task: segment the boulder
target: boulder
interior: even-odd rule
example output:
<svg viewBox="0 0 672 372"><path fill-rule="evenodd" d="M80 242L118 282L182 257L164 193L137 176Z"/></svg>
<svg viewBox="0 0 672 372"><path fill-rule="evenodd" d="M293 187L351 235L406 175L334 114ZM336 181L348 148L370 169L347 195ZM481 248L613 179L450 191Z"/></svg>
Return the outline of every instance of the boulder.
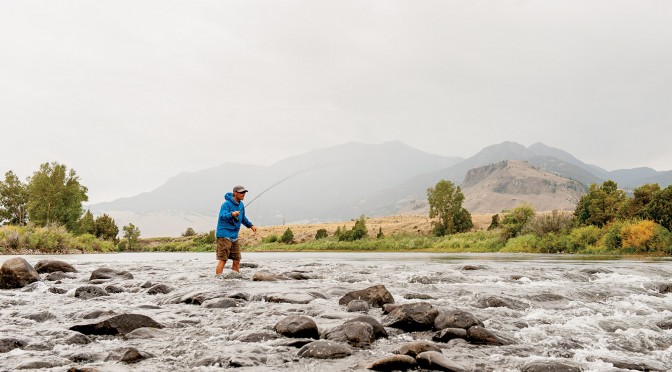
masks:
<svg viewBox="0 0 672 372"><path fill-rule="evenodd" d="M414 369L417 367L417 363L414 357L406 355L392 355L377 360L373 362L366 366L366 368L377 371L404 371Z"/></svg>
<svg viewBox="0 0 672 372"><path fill-rule="evenodd" d="M147 290L147 294L152 295L163 294L167 294L171 292L172 290L170 287L164 284L158 284L151 287Z"/></svg>
<svg viewBox="0 0 672 372"><path fill-rule="evenodd" d="M105 291L109 294L112 294L121 293L125 292L124 288L120 287L121 286L113 285L112 284L104 287Z"/></svg>
<svg viewBox="0 0 672 372"><path fill-rule="evenodd" d="M347 305L347 311L350 312L364 312L368 311L370 307L369 306L368 302L361 300L351 300Z"/></svg>
<svg viewBox="0 0 672 372"><path fill-rule="evenodd" d="M430 351L441 352L441 349L432 342L424 341L415 341L403 345L393 352L396 354L407 355L415 358L419 354Z"/></svg>
<svg viewBox="0 0 672 372"><path fill-rule="evenodd" d="M327 331L323 334L323 338L328 340L347 343L355 347L362 348L370 346L376 340L373 328L370 324L356 321L354 322L347 322L341 325L335 327Z"/></svg>
<svg viewBox="0 0 672 372"><path fill-rule="evenodd" d="M65 339L64 343L67 345L83 345L91 343L92 341L89 337L81 333L78 333L78 332Z"/></svg>
<svg viewBox="0 0 672 372"><path fill-rule="evenodd" d="M154 328L138 328L123 336L127 339L148 339L161 338L167 336L167 333L160 329Z"/></svg>
<svg viewBox="0 0 672 372"><path fill-rule="evenodd" d="M69 360L57 358L53 358L49 359L30 359L23 361L14 368L17 370L21 370L28 369L26 370L52 368L61 367L65 365L69 364Z"/></svg>
<svg viewBox="0 0 672 372"><path fill-rule="evenodd" d="M510 342L496 335L492 332L480 326L472 326L467 331L467 340L471 343L477 344L498 345L506 345L510 344Z"/></svg>
<svg viewBox="0 0 672 372"><path fill-rule="evenodd" d="M432 339L433 341L446 343L454 339L467 339L467 330L460 328L445 328L435 333Z"/></svg>
<svg viewBox="0 0 672 372"><path fill-rule="evenodd" d="M240 268L258 268L259 266L258 264L246 262L242 262L241 264L240 262Z"/></svg>
<svg viewBox="0 0 672 372"><path fill-rule="evenodd" d="M478 299L475 306L481 308L505 307L510 309L517 310L521 310L525 309L529 306L523 302L513 299L506 298L498 296L486 296Z"/></svg>
<svg viewBox="0 0 672 372"><path fill-rule="evenodd" d="M245 301L228 298L216 298L209 300L205 301L201 306L205 308L229 308L240 307L245 305Z"/></svg>
<svg viewBox="0 0 672 372"><path fill-rule="evenodd" d="M39 312L25 315L23 318L32 320L36 322L40 323L44 322L48 320L55 319L56 315L48 311L41 311L43 312Z"/></svg>
<svg viewBox="0 0 672 372"><path fill-rule="evenodd" d="M28 343L22 340L14 338L0 338L0 353L5 353L10 351L14 349L21 349L25 348L28 344Z"/></svg>
<svg viewBox="0 0 672 372"><path fill-rule="evenodd" d="M299 351L297 355L302 358L333 359L343 358L352 354L352 351L350 347L344 344L332 341L324 340L317 340L319 341L314 341L302 347Z"/></svg>
<svg viewBox="0 0 672 372"><path fill-rule="evenodd" d="M274 328L276 332L286 337L297 338L308 338L319 339L319 333L317 325L311 318L304 316L290 316L283 319L276 324Z"/></svg>
<svg viewBox="0 0 672 372"><path fill-rule="evenodd" d="M66 279L73 279L76 277L71 274L68 274L64 272L60 271L56 271L48 274L45 276L44 280L49 281L60 281Z"/></svg>
<svg viewBox="0 0 672 372"><path fill-rule="evenodd" d="M583 368L573 363L561 361L534 361L525 364L521 369L522 372L581 372Z"/></svg>
<svg viewBox="0 0 672 372"><path fill-rule="evenodd" d="M110 279L118 279L129 280L134 278L133 275L126 271L120 271L108 268L98 268L92 272L91 276L90 276L89 280Z"/></svg>
<svg viewBox="0 0 672 372"><path fill-rule="evenodd" d="M287 280L287 278L280 275L278 275L265 271L258 271L253 275L252 280L255 281L270 281Z"/></svg>
<svg viewBox="0 0 672 372"><path fill-rule="evenodd" d="M382 308L383 314L388 314L390 313L401 305L402 304L392 303L390 304L384 304Z"/></svg>
<svg viewBox="0 0 672 372"><path fill-rule="evenodd" d="M346 321L346 322L363 322L368 324L373 327L374 335L376 339L381 338L388 338L388 333L379 321L372 317L367 315L363 315Z"/></svg>
<svg viewBox="0 0 672 372"><path fill-rule="evenodd" d="M462 372L466 372L468 369L464 366L451 360L444 355L438 351L427 351L417 355L416 358L419 367L427 370L436 371Z"/></svg>
<svg viewBox="0 0 672 372"><path fill-rule="evenodd" d="M377 285L362 290L350 292L344 295L339 301L339 305L347 305L353 300L362 300L367 302L373 307L383 307L383 305L395 302L391 293L386 289L384 285Z"/></svg>
<svg viewBox="0 0 672 372"><path fill-rule="evenodd" d="M152 357L150 354L141 352L134 348L130 348L120 357L120 362L128 364L133 364Z"/></svg>
<svg viewBox="0 0 672 372"><path fill-rule="evenodd" d="M87 300L88 299L105 296L109 296L109 293L102 288L95 286L92 285L80 287L75 290L75 297L78 298Z"/></svg>
<svg viewBox="0 0 672 372"><path fill-rule="evenodd" d="M35 269L39 274L60 272L66 273L73 272L79 272L75 268L66 262L58 260L40 260L35 264Z"/></svg>
<svg viewBox="0 0 672 372"><path fill-rule="evenodd" d="M55 287L51 287L47 290L51 293L58 294L64 294L68 292L66 289Z"/></svg>
<svg viewBox="0 0 672 372"><path fill-rule="evenodd" d="M24 259L20 257L16 257L5 261L0 268L0 289L9 289L22 288L33 282L40 281L40 277L37 271Z"/></svg>
<svg viewBox="0 0 672 372"><path fill-rule="evenodd" d="M264 342L277 339L279 337L277 333L268 331L261 331L257 332L250 332L239 335L235 337L236 341L251 343L257 343Z"/></svg>
<svg viewBox="0 0 672 372"><path fill-rule="evenodd" d="M435 318L434 325L435 329L440 330L448 328L460 328L467 329L473 326L483 326L483 323L472 314L468 312L460 310L450 310L448 311L443 311Z"/></svg>
<svg viewBox="0 0 672 372"><path fill-rule="evenodd" d="M70 330L82 333L88 335L125 335L138 328L148 327L155 328L163 328L163 326L147 316L138 314L121 314L97 323L78 325L71 327Z"/></svg>
<svg viewBox="0 0 672 372"><path fill-rule="evenodd" d="M401 305L384 318L382 324L385 326L396 328L411 332L416 331L423 331L431 329L434 325L435 320L439 313L437 309L431 304L424 302L420 302Z"/></svg>
<svg viewBox="0 0 672 372"><path fill-rule="evenodd" d="M311 295L307 293L299 292L283 292L281 293L274 293L258 294L253 297L253 301L264 301L274 303L280 303L303 304L308 304L316 298Z"/></svg>

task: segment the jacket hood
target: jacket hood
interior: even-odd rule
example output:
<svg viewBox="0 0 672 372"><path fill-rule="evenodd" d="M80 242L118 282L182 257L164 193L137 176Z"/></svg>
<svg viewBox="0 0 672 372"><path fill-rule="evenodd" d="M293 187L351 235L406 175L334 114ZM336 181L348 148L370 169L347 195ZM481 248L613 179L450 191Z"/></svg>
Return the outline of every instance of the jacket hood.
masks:
<svg viewBox="0 0 672 372"><path fill-rule="evenodd" d="M239 203L234 199L233 194L234 193L230 192L225 194L225 200L232 202L233 204L238 205Z"/></svg>

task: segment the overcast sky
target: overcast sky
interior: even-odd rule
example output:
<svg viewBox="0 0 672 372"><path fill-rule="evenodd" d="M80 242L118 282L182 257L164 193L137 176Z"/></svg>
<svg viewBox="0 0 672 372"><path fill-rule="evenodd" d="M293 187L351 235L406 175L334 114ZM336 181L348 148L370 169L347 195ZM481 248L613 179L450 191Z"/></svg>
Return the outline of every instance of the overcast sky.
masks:
<svg viewBox="0 0 672 372"><path fill-rule="evenodd" d="M469 158L486 146L511 140L527 146L539 142L568 151L580 159L610 170L646 166L659 170L672 170L672 1L622 1L612 0L446 1L342 0L280 1L169 1L115 0L51 1L1 0L0 9L0 173L12 170L24 180L44 162L58 161L76 170L94 203L151 190L182 171L194 171L235 161L266 166L296 154L352 141L378 143L396 139L425 152Z"/></svg>

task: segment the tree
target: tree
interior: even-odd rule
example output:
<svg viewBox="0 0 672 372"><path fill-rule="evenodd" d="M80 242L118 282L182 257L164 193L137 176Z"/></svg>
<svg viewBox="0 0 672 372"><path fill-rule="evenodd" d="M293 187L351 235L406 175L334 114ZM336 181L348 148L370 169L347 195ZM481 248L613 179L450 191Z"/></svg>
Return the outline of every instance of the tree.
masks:
<svg viewBox="0 0 672 372"><path fill-rule="evenodd" d="M104 213L103 215L96 218L95 223L95 236L104 240L116 241L117 237L119 233L119 229L115 221L111 217Z"/></svg>
<svg viewBox="0 0 672 372"><path fill-rule="evenodd" d="M188 227L184 233L181 235L184 237L188 237L196 235L196 233L193 228L189 227Z"/></svg>
<svg viewBox="0 0 672 372"><path fill-rule="evenodd" d="M379 232L377 234L376 238L378 239L382 239L384 238L384 234L382 230L382 227L379 227Z"/></svg>
<svg viewBox="0 0 672 372"><path fill-rule="evenodd" d="M328 234L326 229L318 229L316 233L315 238L317 240L322 239L328 237Z"/></svg>
<svg viewBox="0 0 672 372"><path fill-rule="evenodd" d="M438 217L438 220L433 222L434 227L433 231L435 235L440 236L447 235L470 230L473 226L470 213L466 209L462 207L462 202L464 201L464 197L459 186L456 188L452 182L445 180L441 180L433 187L427 189L428 202L430 207L429 214L430 218Z"/></svg>
<svg viewBox="0 0 672 372"><path fill-rule="evenodd" d="M92 213L88 209L87 211L78 222L78 234L87 234L96 235L96 224Z"/></svg>
<svg viewBox="0 0 672 372"><path fill-rule="evenodd" d="M294 235L290 228L287 228L280 238L280 240L282 243L291 244L294 240Z"/></svg>
<svg viewBox="0 0 672 372"><path fill-rule="evenodd" d="M642 213L646 218L651 220L671 231L672 231L672 185L668 185L665 189L657 191L653 194L650 202L643 208Z"/></svg>
<svg viewBox="0 0 672 372"><path fill-rule="evenodd" d="M88 201L87 188L79 183L79 178L74 170L68 170L65 165L54 162L41 164L40 169L29 178L28 191L30 195L27 208L29 220L40 226L45 226L51 223L58 223L63 225L70 231L76 231L78 226L77 222L82 214L82 203Z"/></svg>
<svg viewBox="0 0 672 372"><path fill-rule="evenodd" d="M583 195L580 199L574 213L580 225L593 225L601 227L621 216L620 213L623 209L627 201L627 197L624 191L618 189L617 184L613 181L607 180L600 187L596 184L591 185L587 194Z"/></svg>
<svg viewBox="0 0 672 372"><path fill-rule="evenodd" d="M500 225L500 221L499 214L494 214L491 219L491 223L487 229L489 231L498 228Z"/></svg>
<svg viewBox="0 0 672 372"><path fill-rule="evenodd" d="M127 249L132 251L137 246L137 242L140 235L140 231L138 227L134 226L131 222L130 224L122 228L124 233L123 236L127 243Z"/></svg>
<svg viewBox="0 0 672 372"><path fill-rule="evenodd" d="M29 195L27 185L21 182L17 176L11 171L5 172L5 182L0 181L0 223L4 220L11 224L22 225L26 225L27 215L27 207Z"/></svg>
<svg viewBox="0 0 672 372"><path fill-rule="evenodd" d="M503 227L503 234L505 239L513 238L519 235L527 223L533 219L535 212L531 206L526 205L522 205L515 208L505 215L500 225Z"/></svg>
<svg viewBox="0 0 672 372"><path fill-rule="evenodd" d="M339 241L352 241L359 240L367 236L368 232L366 225L366 218L363 214L355 223L351 230L347 230L345 226L344 226L339 235L338 238Z"/></svg>
<svg viewBox="0 0 672 372"><path fill-rule="evenodd" d="M659 185L656 183L654 184L645 184L634 190L633 197L626 202L621 212L622 218L637 218L635 217L645 218L643 210L652 200L655 193L661 190Z"/></svg>

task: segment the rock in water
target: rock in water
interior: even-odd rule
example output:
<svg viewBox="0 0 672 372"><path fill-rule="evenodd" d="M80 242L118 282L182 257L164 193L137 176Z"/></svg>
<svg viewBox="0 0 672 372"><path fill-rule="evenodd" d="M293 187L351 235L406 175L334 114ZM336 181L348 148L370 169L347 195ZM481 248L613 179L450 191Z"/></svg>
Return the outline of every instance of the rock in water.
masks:
<svg viewBox="0 0 672 372"><path fill-rule="evenodd" d="M339 305L348 305L353 300L362 300L368 302L373 307L383 307L384 304L394 303L394 299L391 293L386 289L384 285L376 285L362 290L350 292L343 296L339 301Z"/></svg>
<svg viewBox="0 0 672 372"><path fill-rule="evenodd" d="M407 355L391 355L375 361L368 365L367 368L377 371L405 371L415 369L417 365L415 358Z"/></svg>
<svg viewBox="0 0 672 372"><path fill-rule="evenodd" d="M0 289L9 289L22 288L31 283L39 281L40 279L39 273L24 259L20 257L16 257L5 261L0 269Z"/></svg>
<svg viewBox="0 0 672 372"><path fill-rule="evenodd" d="M438 330L449 328L458 328L467 329L473 326L483 326L483 323L472 314L468 312L460 310L448 310L440 313L435 320L434 327Z"/></svg>
<svg viewBox="0 0 672 372"><path fill-rule="evenodd" d="M93 271L89 279L89 280L106 279L120 279L129 280L134 278L133 275L126 271L118 271L113 269L107 268L100 268Z"/></svg>
<svg viewBox="0 0 672 372"><path fill-rule="evenodd" d="M336 342L324 340L318 340L310 343L304 346L299 350L298 355L300 357L306 358L327 359L334 359L347 357L352 354L352 350L347 345Z"/></svg>
<svg viewBox="0 0 672 372"><path fill-rule="evenodd" d="M85 286L75 289L75 298L88 299L105 296L109 296L108 292L101 288L96 286Z"/></svg>
<svg viewBox="0 0 672 372"><path fill-rule="evenodd" d="M362 322L347 322L325 332L323 338L333 341L342 342L346 342L352 346L361 348L370 346L375 341L375 337L373 328L370 324Z"/></svg>
<svg viewBox="0 0 672 372"><path fill-rule="evenodd" d="M308 338L319 339L319 332L316 323L311 319L305 316L290 316L283 319L275 325L275 331L286 337L297 338Z"/></svg>
<svg viewBox="0 0 672 372"><path fill-rule="evenodd" d="M163 328L163 326L147 316L138 314L121 314L97 323L82 325L77 325L70 328L71 330L89 335L125 335L138 328L148 327L155 328Z"/></svg>
<svg viewBox="0 0 672 372"><path fill-rule="evenodd" d="M402 345L402 346L393 352L396 354L407 355L415 358L419 354L430 351L441 352L441 349L432 342L424 341L415 341L410 343Z"/></svg>
<svg viewBox="0 0 672 372"><path fill-rule="evenodd" d="M417 355L416 360L418 364L421 368L433 371L465 372L468 369L457 363L452 361L445 356L441 352L433 351L427 351Z"/></svg>
<svg viewBox="0 0 672 372"><path fill-rule="evenodd" d="M65 273L72 272L78 272L75 268L66 262L57 260L41 260L36 263L35 268L36 271L41 274L48 273L61 272Z"/></svg>
<svg viewBox="0 0 672 372"><path fill-rule="evenodd" d="M382 322L383 325L400 329L411 332L416 331L422 331L430 329L434 326L434 322L439 313L437 309L431 304L424 302L419 303L403 304L391 312Z"/></svg>
<svg viewBox="0 0 672 372"><path fill-rule="evenodd" d="M510 342L501 338L490 331L482 327L478 326L472 326L467 331L467 340L471 343L477 344L500 345L506 345L510 344Z"/></svg>
<svg viewBox="0 0 672 372"><path fill-rule="evenodd" d="M526 372L578 372L583 371L581 367L573 363L560 361L534 361L526 364L522 367L521 371Z"/></svg>
<svg viewBox="0 0 672 372"><path fill-rule="evenodd" d="M0 353L5 353L17 348L21 349L27 346L27 342L14 338L0 338Z"/></svg>
<svg viewBox="0 0 672 372"><path fill-rule="evenodd" d="M374 334L376 338L388 338L388 333L379 321L372 317L367 315L363 315L349 320L345 322L363 322L368 324L373 327Z"/></svg>

